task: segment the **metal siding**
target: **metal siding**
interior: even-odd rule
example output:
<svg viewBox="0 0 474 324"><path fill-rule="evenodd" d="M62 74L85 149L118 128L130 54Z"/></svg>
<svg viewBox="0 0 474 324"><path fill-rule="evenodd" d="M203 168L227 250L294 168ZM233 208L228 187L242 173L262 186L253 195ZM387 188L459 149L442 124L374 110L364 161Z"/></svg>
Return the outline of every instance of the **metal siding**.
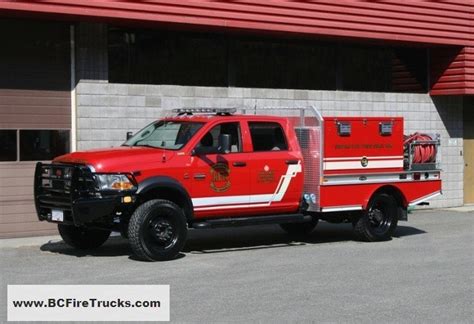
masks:
<svg viewBox="0 0 474 324"><path fill-rule="evenodd" d="M442 3L422 1L404 2L402 6L398 1L370 2L358 1L320 1L311 3L290 1L257 1L219 2L207 0L191 1L154 0L145 2L119 1L91 1L79 0L72 2L64 0L44 0L46 1L0 2L0 9L77 16L109 18L118 20L141 21L160 23L174 23L201 26L212 26L233 29L244 29L330 36L349 37L437 44L466 45L473 42L472 27L474 4L469 1L447 1Z"/></svg>
<svg viewBox="0 0 474 324"><path fill-rule="evenodd" d="M474 94L474 46L468 46L470 47L458 48L454 48L432 49L432 66L431 70L432 80L430 95L453 95Z"/></svg>
<svg viewBox="0 0 474 324"><path fill-rule="evenodd" d="M70 91L48 91L34 90L12 89L0 89L0 128L11 128L58 129L69 129L71 125L71 115L70 106L71 96Z"/></svg>

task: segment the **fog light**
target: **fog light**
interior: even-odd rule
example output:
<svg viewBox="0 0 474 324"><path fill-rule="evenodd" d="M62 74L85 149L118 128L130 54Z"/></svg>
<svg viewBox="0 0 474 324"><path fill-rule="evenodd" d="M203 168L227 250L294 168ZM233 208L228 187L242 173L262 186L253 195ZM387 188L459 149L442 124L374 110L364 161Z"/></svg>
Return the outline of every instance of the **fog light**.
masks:
<svg viewBox="0 0 474 324"><path fill-rule="evenodd" d="M125 198L124 196L122 200L123 202L124 203L131 203L132 201L132 197L130 196L125 196Z"/></svg>

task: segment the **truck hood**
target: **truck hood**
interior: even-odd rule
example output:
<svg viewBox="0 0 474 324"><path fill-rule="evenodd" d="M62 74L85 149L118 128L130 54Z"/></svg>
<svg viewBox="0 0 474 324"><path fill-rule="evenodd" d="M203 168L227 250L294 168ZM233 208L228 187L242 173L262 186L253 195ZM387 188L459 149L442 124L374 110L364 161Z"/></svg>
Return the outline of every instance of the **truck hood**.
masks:
<svg viewBox="0 0 474 324"><path fill-rule="evenodd" d="M155 167L163 165L163 161L167 162L175 156L177 152L162 149L145 147L132 147L123 146L105 149L98 149L76 152L56 157L53 162L60 163L71 163L88 165L94 167L96 172L132 172L144 168L148 165Z"/></svg>

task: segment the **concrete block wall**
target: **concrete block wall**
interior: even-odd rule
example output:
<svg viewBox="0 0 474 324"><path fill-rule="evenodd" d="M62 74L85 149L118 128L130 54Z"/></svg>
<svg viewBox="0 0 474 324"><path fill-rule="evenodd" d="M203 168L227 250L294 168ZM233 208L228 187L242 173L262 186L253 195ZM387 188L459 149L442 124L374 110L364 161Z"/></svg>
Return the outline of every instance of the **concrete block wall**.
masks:
<svg viewBox="0 0 474 324"><path fill-rule="evenodd" d="M326 115L341 116L403 116L405 120L405 134L420 131L441 134L442 141L443 195L433 200L431 207L459 206L463 204L463 159L461 153L463 146L462 116L463 102L462 97L452 97L432 98L426 94L386 93L276 89L234 88L175 86L167 85L138 85L105 83L101 81L81 81L77 86L78 150L119 145L123 142L127 131L137 131L150 122L164 115L166 110L183 107L244 107L248 108L269 106L276 107L297 107L315 105Z"/></svg>

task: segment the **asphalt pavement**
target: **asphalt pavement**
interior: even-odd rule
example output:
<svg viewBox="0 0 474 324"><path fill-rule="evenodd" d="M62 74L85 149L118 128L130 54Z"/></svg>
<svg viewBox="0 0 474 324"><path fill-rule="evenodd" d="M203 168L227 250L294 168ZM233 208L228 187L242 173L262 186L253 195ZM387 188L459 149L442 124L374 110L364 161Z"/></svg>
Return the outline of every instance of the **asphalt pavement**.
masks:
<svg viewBox="0 0 474 324"><path fill-rule="evenodd" d="M116 237L111 239L102 247L92 252L76 251L55 238L0 240L0 282L2 291L0 299L0 321L6 321L6 285L11 284L169 284L171 288L171 321L199 323L214 322L262 323L315 322L331 322L464 323L473 323L474 316L474 211L424 210L409 214L409 222L400 222L394 239L386 242L366 243L355 241L349 224L330 224L321 222L309 238L303 241L290 241L287 235L276 225L191 231L184 253L176 260L158 263L140 262L130 257L131 252L126 240Z"/></svg>

